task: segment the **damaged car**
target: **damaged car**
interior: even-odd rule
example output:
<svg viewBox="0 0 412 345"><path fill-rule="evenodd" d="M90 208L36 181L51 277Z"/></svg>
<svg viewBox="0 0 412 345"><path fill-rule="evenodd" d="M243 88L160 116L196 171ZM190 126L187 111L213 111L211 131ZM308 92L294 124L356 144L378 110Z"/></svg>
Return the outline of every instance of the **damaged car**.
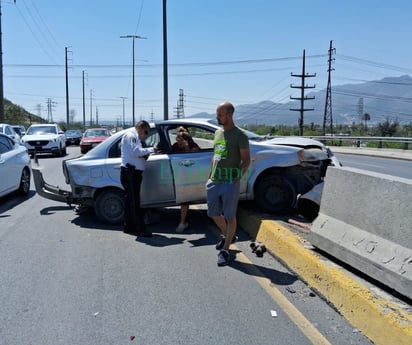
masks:
<svg viewBox="0 0 412 345"><path fill-rule="evenodd" d="M154 208L176 206L184 203L201 204L206 202L205 184L207 180L213 153L214 132L220 127L206 119L187 119L162 120L152 124L150 131L145 140L145 146L156 147L156 152L147 159L141 191L141 207ZM277 214L286 214L298 205L298 198L312 190L323 181L327 168L331 163L331 155L320 145L313 147L300 147L289 145L281 145L265 141L261 142L250 140L251 163L247 175L241 180L240 200L252 200L262 212ZM120 180L121 148L121 137L134 127L116 133L82 156L64 160L62 168L68 188L64 189L46 183L47 176L43 176L40 165L36 164L32 167L34 180L37 193L43 197L73 205L93 208L98 219L104 223L117 224L122 223L124 216L124 193ZM172 152L172 146L176 139L177 131L180 126L184 126L201 150L194 152Z"/></svg>

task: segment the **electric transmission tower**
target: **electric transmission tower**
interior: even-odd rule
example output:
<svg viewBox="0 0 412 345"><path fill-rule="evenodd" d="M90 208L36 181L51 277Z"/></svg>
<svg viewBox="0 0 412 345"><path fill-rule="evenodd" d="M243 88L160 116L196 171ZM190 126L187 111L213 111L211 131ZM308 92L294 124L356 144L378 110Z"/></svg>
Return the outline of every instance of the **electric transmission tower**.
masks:
<svg viewBox="0 0 412 345"><path fill-rule="evenodd" d="M47 101L47 122L49 123L53 123L53 117L52 112L53 114L53 108L56 106L57 102L53 102L51 98L48 98Z"/></svg>
<svg viewBox="0 0 412 345"><path fill-rule="evenodd" d="M336 49L332 47L332 43L333 41L331 39L330 43L328 65L328 79L326 91L325 104L323 123L323 136L327 135L326 134L326 128L329 127L330 134L332 135L333 133L333 126L332 105L331 82L331 73L334 69L331 67L332 63L335 59L331 57L336 51Z"/></svg>
<svg viewBox="0 0 412 345"><path fill-rule="evenodd" d="M313 88L317 87L315 85L311 86L305 85L305 79L309 77L315 77L317 74L307 74L305 70L305 50L303 50L303 55L302 72L300 75L291 73L291 77L297 77L301 78L301 86L296 86L290 85L291 88L297 88L301 90L301 97L290 97L290 99L296 100L300 100L300 108L296 109L289 109L292 111L300 111L299 124L299 135L303 137L304 111L313 111L313 108L304 108L304 100L311 100L315 98L314 96L311 97L305 96L305 89Z"/></svg>
<svg viewBox="0 0 412 345"><path fill-rule="evenodd" d="M183 89L179 89L179 98L177 103L176 112L176 118L183 118L185 117L184 112L184 94Z"/></svg>
<svg viewBox="0 0 412 345"><path fill-rule="evenodd" d="M359 122L361 122L363 117L364 111L364 100L362 96L360 99L359 97L358 106L358 116Z"/></svg>

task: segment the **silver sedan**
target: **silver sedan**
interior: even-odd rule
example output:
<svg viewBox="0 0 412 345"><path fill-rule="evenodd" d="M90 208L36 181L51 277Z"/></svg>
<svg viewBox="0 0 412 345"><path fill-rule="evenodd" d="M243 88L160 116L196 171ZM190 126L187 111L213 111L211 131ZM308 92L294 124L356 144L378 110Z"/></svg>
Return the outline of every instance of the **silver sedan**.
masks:
<svg viewBox="0 0 412 345"><path fill-rule="evenodd" d="M156 146L158 150L148 158L144 175L141 194L143 207L152 208L175 206L184 203L205 203L206 199L205 186L212 158L214 132L220 127L209 120L191 119L178 119L153 123L146 141L146 146ZM279 214L288 212L297 205L298 196L305 194L321 183L332 158L331 153L320 143L309 148L274 144L268 141L260 141L250 140L251 162L247 177L242 178L240 200L254 200L261 211ZM62 202L93 208L99 220L105 223L121 223L124 216L124 194L120 180L120 165L121 161L120 140L126 130L115 134L83 156L63 161L63 172L70 190L64 190L46 183L39 167L33 166L34 179L37 192L44 197ZM172 148L179 126L184 126L201 149L196 152L173 152Z"/></svg>

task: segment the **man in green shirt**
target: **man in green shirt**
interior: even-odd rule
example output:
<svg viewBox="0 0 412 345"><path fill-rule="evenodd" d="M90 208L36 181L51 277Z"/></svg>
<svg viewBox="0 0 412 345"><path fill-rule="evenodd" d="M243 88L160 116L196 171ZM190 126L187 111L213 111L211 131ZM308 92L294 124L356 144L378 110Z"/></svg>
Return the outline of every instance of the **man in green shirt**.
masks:
<svg viewBox="0 0 412 345"><path fill-rule="evenodd" d="M216 114L218 123L223 127L215 132L214 145L214 154L211 165L211 169L206 186L208 210L208 214L214 221L219 228L222 234L222 238L216 246L219 251L217 266L224 266L228 264L230 259L229 248L235 234L237 225L236 214L240 190L240 179L245 176L250 163L250 157L249 142L247 136L239 128L235 126L233 119L234 107L230 102L224 102L217 107Z"/></svg>

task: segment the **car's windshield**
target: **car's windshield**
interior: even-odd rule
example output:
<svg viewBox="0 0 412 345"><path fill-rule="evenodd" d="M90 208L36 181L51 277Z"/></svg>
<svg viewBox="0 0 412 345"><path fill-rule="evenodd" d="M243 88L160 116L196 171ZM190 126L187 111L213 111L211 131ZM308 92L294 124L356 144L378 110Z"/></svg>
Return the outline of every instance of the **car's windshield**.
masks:
<svg viewBox="0 0 412 345"><path fill-rule="evenodd" d="M106 136L108 135L106 130L87 130L84 136L87 137L102 136Z"/></svg>
<svg viewBox="0 0 412 345"><path fill-rule="evenodd" d="M67 135L81 135L80 131L74 130L68 130L64 133Z"/></svg>
<svg viewBox="0 0 412 345"><path fill-rule="evenodd" d="M57 134L57 131L55 126L37 126L35 127L30 127L27 132L28 135L38 135L53 134Z"/></svg>
<svg viewBox="0 0 412 345"><path fill-rule="evenodd" d="M19 135L22 135L22 132L20 127L13 127L14 131Z"/></svg>

